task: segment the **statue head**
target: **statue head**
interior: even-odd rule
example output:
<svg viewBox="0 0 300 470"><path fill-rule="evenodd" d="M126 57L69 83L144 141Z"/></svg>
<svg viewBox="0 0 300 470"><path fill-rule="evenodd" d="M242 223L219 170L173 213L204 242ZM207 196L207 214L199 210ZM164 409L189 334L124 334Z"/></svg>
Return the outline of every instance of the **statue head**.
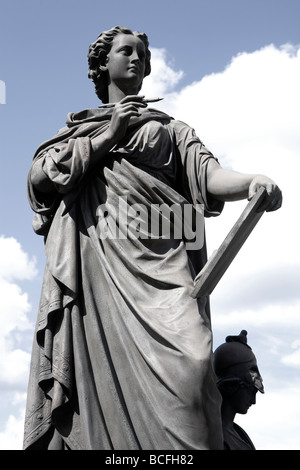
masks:
<svg viewBox="0 0 300 470"><path fill-rule="evenodd" d="M214 352L214 367L217 378L217 385L223 397L241 388L248 388L253 387L263 393L264 393L263 381L258 368L256 358L251 348L247 343L247 331L242 330L238 336L226 336L226 342L220 345Z"/></svg>
<svg viewBox="0 0 300 470"><path fill-rule="evenodd" d="M117 26L107 31L102 32L95 41L90 45L88 53L88 63L89 67L88 74L89 78L94 82L96 94L103 103L108 103L108 91L107 72L100 71L100 65L106 64L105 63L109 52L111 48L114 37L119 34L130 34L139 38L144 44L146 53L144 78L151 73L151 63L150 65L151 54L149 48L149 43L147 35L145 33L141 33L137 31L134 32L127 28L121 26Z"/></svg>

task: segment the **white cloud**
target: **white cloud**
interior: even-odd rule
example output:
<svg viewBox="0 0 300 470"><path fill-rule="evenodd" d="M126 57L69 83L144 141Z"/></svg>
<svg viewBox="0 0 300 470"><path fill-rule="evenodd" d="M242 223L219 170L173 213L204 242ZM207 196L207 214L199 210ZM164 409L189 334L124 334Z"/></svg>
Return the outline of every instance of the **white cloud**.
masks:
<svg viewBox="0 0 300 470"><path fill-rule="evenodd" d="M30 305L28 301L28 295L22 291L21 287L13 282L15 280L28 280L33 279L36 274L35 260L30 260L28 256L22 249L19 243L13 238L6 238L2 236L0 239L0 295L1 299L0 308L1 329L0 334L0 383L19 385L23 383L27 373L30 359L29 353L21 349L20 338L18 340L18 332L23 332L27 330L31 330L33 327L26 314L30 311Z"/></svg>
<svg viewBox="0 0 300 470"><path fill-rule="evenodd" d="M36 274L35 259L30 259L21 246L14 238L8 238L0 236L0 320L1 324L0 335L0 367L1 403L1 416L7 416L7 411L17 407L16 415L10 414L0 434L0 449L21 449L24 423L24 407L30 360L30 352L24 349L24 336L26 332L33 330L33 326L27 316L31 308L28 300L28 296L15 281L19 282L33 280Z"/></svg>
<svg viewBox="0 0 300 470"><path fill-rule="evenodd" d="M300 99L298 89L300 74L299 66L300 58L297 48L290 46L285 46L279 49L274 46L270 45L252 53L244 53L234 57L229 65L223 72L206 76L201 80L181 90L174 100L174 94L165 97L164 105L169 100L168 109L172 108L171 114L180 114L180 119L185 120L196 128L198 133L221 155L230 150L230 159L236 159L249 168L248 153L245 158L240 152L240 147L250 146L250 151L255 150L253 157L257 160L260 143L270 144L275 136L276 144L281 143L286 152L286 145L294 150L294 145L299 144L298 125L297 119ZM268 162L272 161L272 156L268 152L267 157Z"/></svg>
<svg viewBox="0 0 300 470"><path fill-rule="evenodd" d="M151 62L152 70L150 75L145 78L141 92L139 92L149 98L158 97L164 97L166 93L168 93L178 84L180 80L183 76L183 71L173 71L172 64L166 63L166 56L167 54L165 49L160 49L153 48L151 51Z"/></svg>
<svg viewBox="0 0 300 470"><path fill-rule="evenodd" d="M294 350L292 353L288 354L282 358L282 363L293 367L300 368L300 341L299 339L292 342L291 346Z"/></svg>
<svg viewBox="0 0 300 470"><path fill-rule="evenodd" d="M4 428L0 434L0 450L22 450L23 444L24 423L24 419L25 413L24 403L23 404L23 407L19 409L16 415L10 414L8 418ZM23 398L23 402L25 401Z"/></svg>
<svg viewBox="0 0 300 470"><path fill-rule="evenodd" d="M37 273L36 268L36 262L35 258L29 259L28 254L24 252L19 242L15 238L11 237L7 238L2 235L0 238L0 278L7 281L16 280L32 280Z"/></svg>
<svg viewBox="0 0 300 470"><path fill-rule="evenodd" d="M214 327L223 328L225 327L231 329L237 324L243 324L248 325L247 328L251 328L254 331L258 329L270 326L280 328L286 326L300 329L300 300L294 304L290 305L276 303L272 303L262 308L258 308L250 309L245 301L245 306L239 309L228 311L228 308L225 312L218 308L218 303L214 307L215 312L213 318ZM271 298L269 302L273 302Z"/></svg>

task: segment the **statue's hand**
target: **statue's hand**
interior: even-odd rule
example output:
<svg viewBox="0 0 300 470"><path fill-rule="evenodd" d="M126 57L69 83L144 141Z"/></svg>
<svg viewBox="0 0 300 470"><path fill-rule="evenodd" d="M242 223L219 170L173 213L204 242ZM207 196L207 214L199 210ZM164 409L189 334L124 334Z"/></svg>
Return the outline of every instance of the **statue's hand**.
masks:
<svg viewBox="0 0 300 470"><path fill-rule="evenodd" d="M266 190L266 195L260 207L259 206L259 211L267 210L267 212L274 211L280 208L282 204L282 194L280 189L275 182L271 179L263 175L258 175L253 178L250 184L249 188L248 199L250 200L262 185Z"/></svg>
<svg viewBox="0 0 300 470"><path fill-rule="evenodd" d="M132 95L128 95L119 102L116 103L114 107L108 131L109 131L111 138L116 144L125 136L129 121L131 117L136 117L140 116L140 108L145 108L147 105L144 100L144 96Z"/></svg>

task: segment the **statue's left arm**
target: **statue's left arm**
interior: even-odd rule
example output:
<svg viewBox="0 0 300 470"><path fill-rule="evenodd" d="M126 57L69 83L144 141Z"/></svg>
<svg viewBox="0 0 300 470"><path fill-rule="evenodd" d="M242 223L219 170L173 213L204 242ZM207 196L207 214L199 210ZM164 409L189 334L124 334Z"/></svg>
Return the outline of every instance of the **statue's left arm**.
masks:
<svg viewBox="0 0 300 470"><path fill-rule="evenodd" d="M279 209L282 203L282 194L280 189L274 181L265 175L257 174L248 174L222 168L214 159L210 159L208 163L207 172L207 190L209 194L222 201L234 201L248 198L251 199L259 188L262 186L266 188L266 196L259 210L273 211Z"/></svg>

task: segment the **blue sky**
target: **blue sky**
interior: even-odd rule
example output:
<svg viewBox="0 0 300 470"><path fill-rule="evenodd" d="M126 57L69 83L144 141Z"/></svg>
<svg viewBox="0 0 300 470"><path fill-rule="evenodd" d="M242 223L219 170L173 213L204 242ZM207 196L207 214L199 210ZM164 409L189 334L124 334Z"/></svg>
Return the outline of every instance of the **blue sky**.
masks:
<svg viewBox="0 0 300 470"><path fill-rule="evenodd" d="M242 328L248 330L249 342L257 356L265 381L266 395L257 397L257 404L239 421L249 433L258 449L300 449L300 407L298 400L300 389L299 369L300 317L299 261L296 194L299 159L299 125L300 31L299 26L300 4L299 0L161 0L94 1L60 0L1 0L0 59L0 205L1 215L0 238L0 285L2 304L0 311L2 330L0 337L0 449L22 448L22 425L32 338L44 267L43 240L32 231L32 214L26 197L26 179L33 155L38 145L64 126L67 112L99 106L91 81L87 77L87 49L100 32L118 24L147 33L153 53L152 75L146 79L144 88L148 96L162 95L165 99L158 107L195 127L197 134L220 160L221 164L241 171L265 173L276 180L283 190L285 201L281 212L265 215L212 295L212 320L216 348L228 334L238 334ZM237 203L227 208L219 219L208 223L209 249L214 250L225 236L245 205ZM282 425L290 419L282 437Z"/></svg>

